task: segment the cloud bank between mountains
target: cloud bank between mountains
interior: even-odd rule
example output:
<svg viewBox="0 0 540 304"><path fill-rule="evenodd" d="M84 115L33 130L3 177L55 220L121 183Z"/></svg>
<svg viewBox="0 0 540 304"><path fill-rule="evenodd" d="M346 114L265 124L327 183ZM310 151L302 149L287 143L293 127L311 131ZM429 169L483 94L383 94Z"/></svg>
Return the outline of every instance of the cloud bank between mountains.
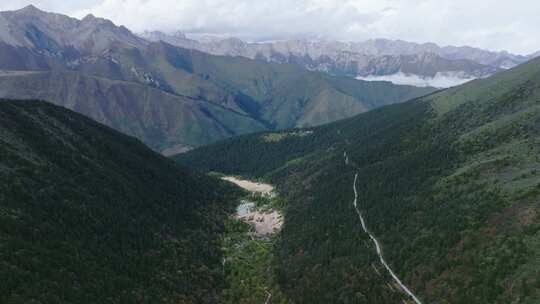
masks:
<svg viewBox="0 0 540 304"><path fill-rule="evenodd" d="M540 40L536 30L540 27L540 19L537 14L540 10L540 1L525 0L505 1L481 0L456 0L450 1L428 0L238 0L39 0L30 1L23 0L0 3L0 10L17 9L31 3L42 9L67 14L79 18L89 13L112 20L135 31L152 30L174 31L179 30L194 34L212 34L234 36L253 41L274 40L298 38L358 41L374 38L400 39L416 42L435 42L442 45L466 45L495 50L505 50L522 54L528 54L540 50Z"/></svg>

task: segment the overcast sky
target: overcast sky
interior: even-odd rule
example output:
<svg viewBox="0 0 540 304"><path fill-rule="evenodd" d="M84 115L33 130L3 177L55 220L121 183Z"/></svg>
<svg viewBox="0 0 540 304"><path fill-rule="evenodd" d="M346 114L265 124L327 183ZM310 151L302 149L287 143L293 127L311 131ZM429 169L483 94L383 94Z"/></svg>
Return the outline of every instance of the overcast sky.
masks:
<svg viewBox="0 0 540 304"><path fill-rule="evenodd" d="M147 30L162 30L166 31L181 30L188 33L206 33L231 35L250 40L272 40L292 38L321 38L351 41L358 41L374 38L400 39L417 42L435 42L442 45L469 45L494 50L506 50L516 53L525 54L540 51L540 0L515 0L511 1L495 0L289 0L69 0L9 0L1 0L0 10L17 9L31 3L44 10L62 13L81 18L89 13L112 20L119 25L124 25L136 32Z"/></svg>

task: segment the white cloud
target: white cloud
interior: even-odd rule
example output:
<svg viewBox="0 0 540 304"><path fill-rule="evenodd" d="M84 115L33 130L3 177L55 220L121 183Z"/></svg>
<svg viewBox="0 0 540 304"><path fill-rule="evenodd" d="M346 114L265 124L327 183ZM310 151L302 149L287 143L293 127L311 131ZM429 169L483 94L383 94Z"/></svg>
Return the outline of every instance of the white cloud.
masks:
<svg viewBox="0 0 540 304"><path fill-rule="evenodd" d="M446 88L460 85L473 80L476 78L463 77L463 75L459 73L448 72L440 73L442 72L437 73L434 77L422 77L418 75L411 74L407 74L400 72L392 75L377 76L357 77L357 79L368 81L386 81L391 82L395 84L402 85L410 85L420 87L425 87Z"/></svg>
<svg viewBox="0 0 540 304"><path fill-rule="evenodd" d="M499 1L489 0L454 0L450 1L430 0L69 0L26 0L0 3L0 9L13 9L32 3L41 8L81 17L88 13L111 19L116 23L125 25L135 31L141 31L146 29L179 30L195 33L225 34L257 39L281 39L298 37L323 38L358 41L373 38L401 39L418 42L434 42L445 45L468 45L497 50L507 50L519 53L529 53L540 50L540 39L536 33L540 25L540 19L537 15L540 10L540 1L530 0Z"/></svg>

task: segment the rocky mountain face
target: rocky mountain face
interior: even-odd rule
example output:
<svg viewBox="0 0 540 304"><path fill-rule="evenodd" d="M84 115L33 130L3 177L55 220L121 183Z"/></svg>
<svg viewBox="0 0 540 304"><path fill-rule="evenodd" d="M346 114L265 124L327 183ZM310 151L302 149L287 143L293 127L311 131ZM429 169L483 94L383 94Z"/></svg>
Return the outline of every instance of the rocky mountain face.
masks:
<svg viewBox="0 0 540 304"><path fill-rule="evenodd" d="M77 111L119 130L142 140L153 148L166 154L183 151L228 137L252 132L321 124L345 118L376 107L409 99L431 92L432 88L421 89L409 86L396 86L389 83L374 83L309 71L295 65L269 63L239 57L235 58L211 55L191 49L181 48L162 41L150 42L133 34L127 29L91 15L79 20L65 16L41 11L32 6L20 10L0 13L0 97L44 99ZM175 40L183 40L182 34L176 34Z"/></svg>
<svg viewBox="0 0 540 304"><path fill-rule="evenodd" d="M144 46L147 42L133 34L123 26L117 27L111 21L89 15L80 20L63 15L45 12L31 5L20 10L0 12L0 21L2 25L0 29L0 40L10 46L33 48L48 54L61 56L92 55L97 55L109 48L111 42L118 42L137 47Z"/></svg>
<svg viewBox="0 0 540 304"><path fill-rule="evenodd" d="M180 32L170 35L161 32L145 32L140 35L151 41L165 41L170 44L218 55L239 56L270 62L291 63L299 65L310 70L324 71L334 75L344 75L369 80L388 80L400 83L419 84L414 81L414 77L423 79L426 84L436 83L443 87L456 85L473 79L486 77L524 62L530 58L503 52L493 52L470 47L441 47L432 43L419 44L402 41L396 41L381 39L359 42L315 41L292 40L263 43L247 43L236 38L190 39ZM401 82L397 79L387 76L402 76Z"/></svg>

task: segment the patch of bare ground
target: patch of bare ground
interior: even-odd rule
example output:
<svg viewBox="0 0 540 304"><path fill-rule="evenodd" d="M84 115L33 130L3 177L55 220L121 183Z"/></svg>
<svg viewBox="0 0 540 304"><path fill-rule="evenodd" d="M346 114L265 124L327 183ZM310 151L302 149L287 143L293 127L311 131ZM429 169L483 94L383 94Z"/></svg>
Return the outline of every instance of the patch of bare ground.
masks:
<svg viewBox="0 0 540 304"><path fill-rule="evenodd" d="M236 218L241 220L253 226L257 236L267 236L275 233L279 231L283 224L283 217L280 211L271 208L269 209L259 209L254 207L254 204L248 201L243 201L239 206ZM237 185L242 188L251 192L261 194L272 198L275 194L273 185L262 183L249 181L230 176L221 178Z"/></svg>
<svg viewBox="0 0 540 304"><path fill-rule="evenodd" d="M278 211L272 210L267 212L261 211L253 211L241 216L236 217L252 225L259 236L264 236L272 234L277 232L280 230L283 223L282 215Z"/></svg>
<svg viewBox="0 0 540 304"><path fill-rule="evenodd" d="M261 183L238 179L238 178L230 176L229 176L221 178L227 181L231 182L246 190L251 192L264 194L269 195L273 192L274 188L272 185L268 184Z"/></svg>

